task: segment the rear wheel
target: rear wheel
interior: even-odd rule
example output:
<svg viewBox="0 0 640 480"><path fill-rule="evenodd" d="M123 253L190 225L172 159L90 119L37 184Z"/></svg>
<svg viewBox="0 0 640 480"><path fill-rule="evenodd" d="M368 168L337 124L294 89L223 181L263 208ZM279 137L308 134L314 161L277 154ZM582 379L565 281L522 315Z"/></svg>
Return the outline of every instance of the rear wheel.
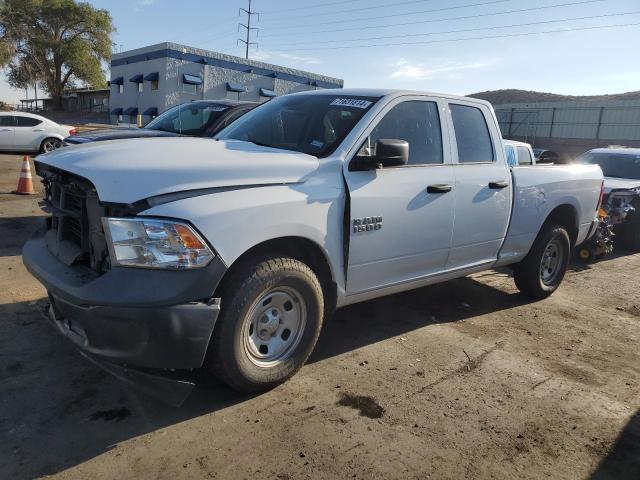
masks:
<svg viewBox="0 0 640 480"><path fill-rule="evenodd" d="M46 138L41 144L40 148L40 152L43 153L47 153L61 147L62 143L60 139L54 138Z"/></svg>
<svg viewBox="0 0 640 480"><path fill-rule="evenodd" d="M285 381L301 368L313 350L321 328L324 311L322 289L316 275L307 265L296 259L284 257L269 257L248 262L236 272L225 286L222 297L222 311L216 325L207 360L207 367L221 380L236 390L244 392L258 392L272 388Z"/></svg>
<svg viewBox="0 0 640 480"><path fill-rule="evenodd" d="M569 263L571 244L569 236L565 228L561 226L551 224L543 227L527 256L514 268L514 278L516 285L521 292L533 299L543 299L552 294L560 285L564 277Z"/></svg>

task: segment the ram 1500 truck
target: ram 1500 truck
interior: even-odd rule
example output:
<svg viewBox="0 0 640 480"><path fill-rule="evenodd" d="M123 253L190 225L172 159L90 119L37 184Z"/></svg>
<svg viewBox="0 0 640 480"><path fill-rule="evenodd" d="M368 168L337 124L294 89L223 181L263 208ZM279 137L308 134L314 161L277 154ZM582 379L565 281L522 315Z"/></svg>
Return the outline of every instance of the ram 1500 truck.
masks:
<svg viewBox="0 0 640 480"><path fill-rule="evenodd" d="M153 376L204 367L236 390L248 392L262 391L284 382L300 368L312 352L325 318L336 308L502 266L512 265L517 286L527 296L540 300L559 288L574 245L585 240L593 229L604 177L596 165L507 167L499 126L489 103L475 99L417 92L346 89L308 92L279 97L252 110L213 138L162 138L101 142L62 149L38 158L35 167L44 184L47 208L52 212L45 228L24 245L23 256L27 269L49 290L51 322L85 354L122 377Z"/></svg>

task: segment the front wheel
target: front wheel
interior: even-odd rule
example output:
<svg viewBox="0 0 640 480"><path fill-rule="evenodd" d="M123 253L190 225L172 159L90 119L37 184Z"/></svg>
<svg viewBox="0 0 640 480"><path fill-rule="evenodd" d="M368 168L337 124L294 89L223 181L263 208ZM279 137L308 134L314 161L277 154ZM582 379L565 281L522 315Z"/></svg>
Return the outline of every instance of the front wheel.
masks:
<svg viewBox="0 0 640 480"><path fill-rule="evenodd" d="M542 299L551 295L561 284L569 264L571 245L569 235L564 227L557 225L546 225L540 232L527 256L514 268L514 278L516 285L521 292L533 299Z"/></svg>
<svg viewBox="0 0 640 480"><path fill-rule="evenodd" d="M324 312L322 288L314 272L304 263L296 259L284 257L268 257L248 262L236 272L223 288L222 309L215 328L207 359L207 367L221 380L234 389L243 392L257 392L267 390L284 382L299 370L311 354L321 329Z"/></svg>

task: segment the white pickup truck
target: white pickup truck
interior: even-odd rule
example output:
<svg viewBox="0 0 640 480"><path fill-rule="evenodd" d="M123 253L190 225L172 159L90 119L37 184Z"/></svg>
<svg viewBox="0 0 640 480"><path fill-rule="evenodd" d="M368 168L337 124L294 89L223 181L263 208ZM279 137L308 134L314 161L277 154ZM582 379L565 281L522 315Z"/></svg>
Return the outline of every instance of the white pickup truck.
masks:
<svg viewBox="0 0 640 480"><path fill-rule="evenodd" d="M51 320L84 354L140 387L139 376L161 378L164 372L205 368L239 391L259 391L278 385L294 374L311 354L326 316L336 308L510 264L519 290L536 300L550 295L561 283L574 245L585 240L592 230L602 190L603 174L596 165L508 167L496 118L489 103L469 98L405 91L344 89L307 92L277 98L252 110L213 138L162 138L107 141L67 148L37 158L36 169L44 182L46 208L52 213L45 228L24 245L23 256L27 268L49 290Z"/></svg>

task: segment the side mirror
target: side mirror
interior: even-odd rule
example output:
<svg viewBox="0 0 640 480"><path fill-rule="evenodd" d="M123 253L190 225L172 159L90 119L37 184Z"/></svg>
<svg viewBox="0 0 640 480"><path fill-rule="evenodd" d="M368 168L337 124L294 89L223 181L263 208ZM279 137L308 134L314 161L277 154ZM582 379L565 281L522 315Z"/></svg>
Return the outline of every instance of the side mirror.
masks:
<svg viewBox="0 0 640 480"><path fill-rule="evenodd" d="M388 167L402 166L408 164L409 154L409 145L407 141L396 139L380 139L376 142L375 149L376 154L373 156L357 156L354 160L352 170L370 170Z"/></svg>

